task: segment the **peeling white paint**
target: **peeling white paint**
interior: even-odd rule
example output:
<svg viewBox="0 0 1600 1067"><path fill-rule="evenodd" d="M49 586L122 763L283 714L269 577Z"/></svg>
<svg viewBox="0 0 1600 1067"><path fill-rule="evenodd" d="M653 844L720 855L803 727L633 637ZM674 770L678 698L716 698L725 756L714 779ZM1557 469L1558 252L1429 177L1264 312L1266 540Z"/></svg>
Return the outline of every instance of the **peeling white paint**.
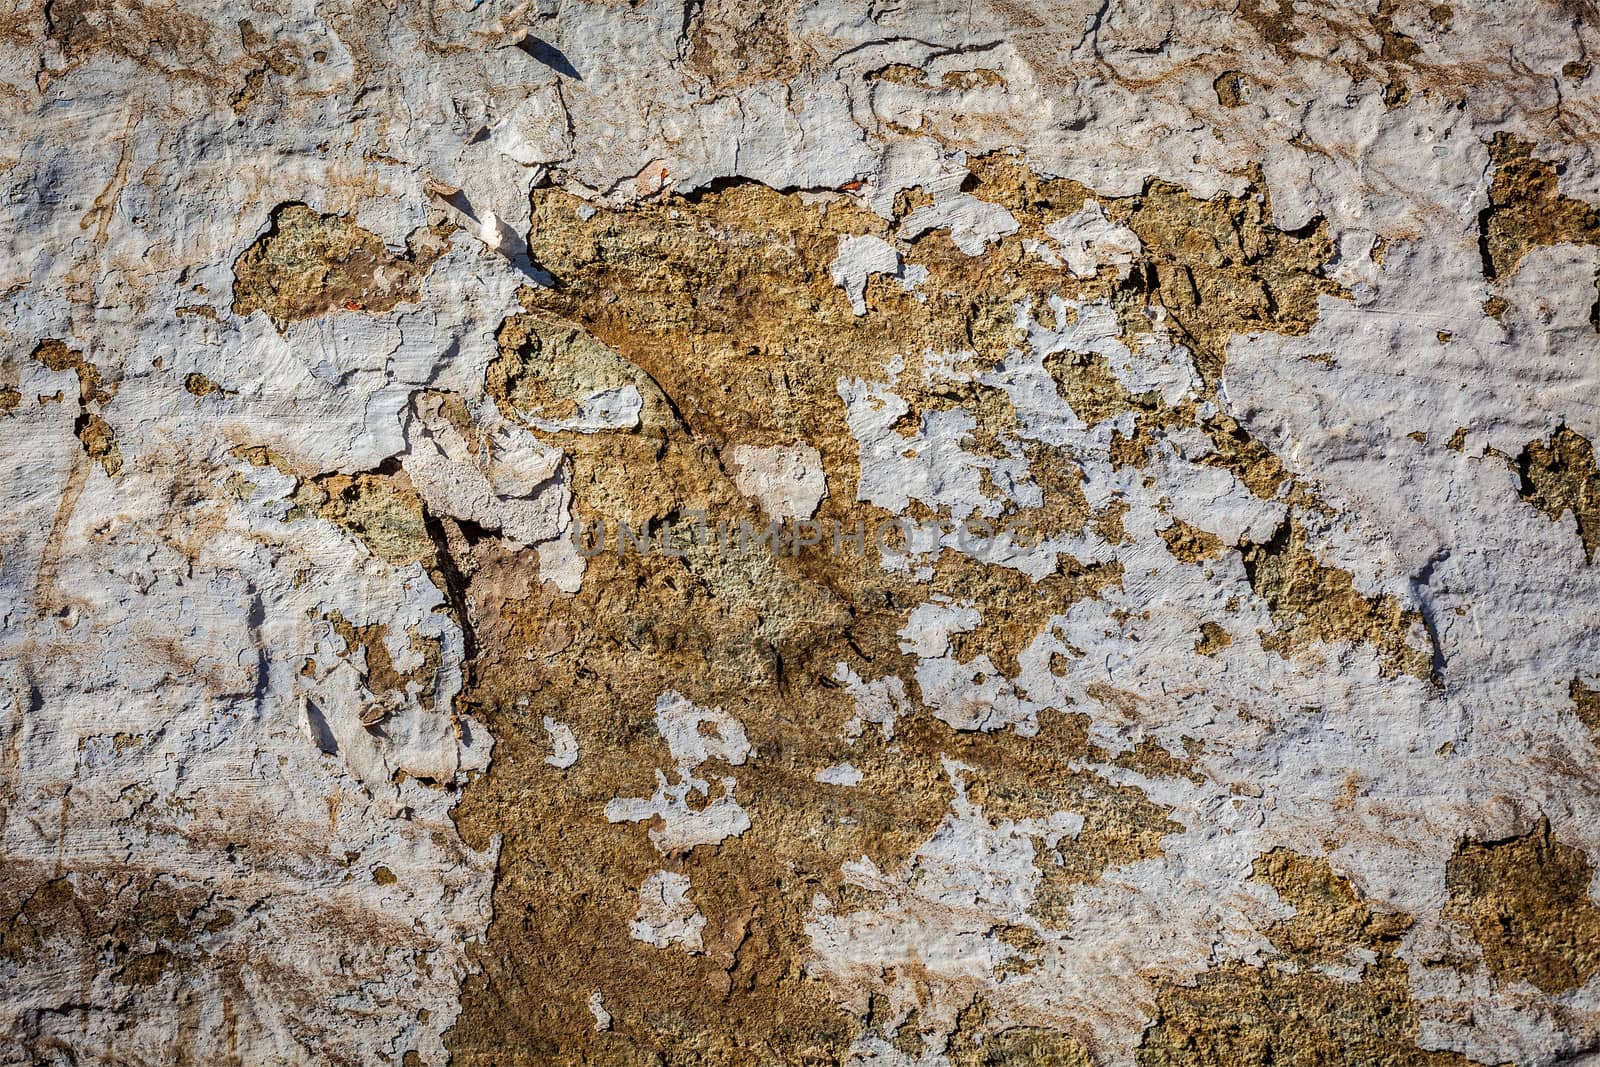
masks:
<svg viewBox="0 0 1600 1067"><path fill-rule="evenodd" d="M982 255L989 244L1018 230L1018 222L1005 207L960 192L948 199L914 210L903 219L899 235L902 239L913 240L930 231L947 229L955 246L968 256Z"/></svg>
<svg viewBox="0 0 1600 1067"><path fill-rule="evenodd" d="M852 787L859 784L863 777L862 772L847 761L818 770L814 777L819 783L844 787Z"/></svg>
<svg viewBox="0 0 1600 1067"><path fill-rule="evenodd" d="M865 681L845 664L838 663L831 678L843 684L854 699L854 713L843 725L843 736L853 745L868 725L878 725L884 742L893 740L896 720L912 713L903 682L899 677L890 676L870 682Z"/></svg>
<svg viewBox="0 0 1600 1067"><path fill-rule="evenodd" d="M657 699L655 724L675 763L680 781L671 784L663 771L656 771L656 790L650 798L616 798L606 802L605 815L610 822L640 822L660 818L661 825L648 831L649 840L665 855L688 851L702 845L720 845L725 839L743 834L751 825L748 814L735 798L736 779L728 775L717 780L723 792L707 803L690 804L690 795L700 798L711 797L711 782L695 776L696 769L707 760L717 760L733 766L741 765L753 754L741 722L723 710L698 706L673 690ZM715 735L703 733L701 724L710 724Z"/></svg>
<svg viewBox="0 0 1600 1067"><path fill-rule="evenodd" d="M543 720L544 729L549 736L552 752L544 761L547 765L563 770L572 766L578 761L580 750L574 733L570 726L546 716Z"/></svg>
<svg viewBox="0 0 1600 1067"><path fill-rule="evenodd" d="M639 426L643 405L643 398L637 386L631 384L597 391L578 401L579 413L571 419L547 420L534 413L519 413L530 426L550 432L575 432L589 434L609 431L634 429Z"/></svg>
<svg viewBox="0 0 1600 1067"><path fill-rule="evenodd" d="M655 709L655 720L658 729L680 771L686 775L708 759L716 759L735 766L743 764L752 752L743 725L733 716L719 708L708 708L697 705L675 691L669 691L658 698ZM701 728L709 723L714 733L709 735Z"/></svg>
<svg viewBox="0 0 1600 1067"><path fill-rule="evenodd" d="M827 493L826 479L820 452L813 445L803 444L763 447L736 445L732 451L732 472L734 483L740 492L756 500L771 519L779 521L790 519L810 519Z"/></svg>
<svg viewBox="0 0 1600 1067"><path fill-rule="evenodd" d="M865 315L867 310L864 295L866 286L873 274L899 275L901 271L901 257L893 245L877 236L841 236L837 257L829 267L834 284L844 289L857 316Z"/></svg>
<svg viewBox="0 0 1600 1067"><path fill-rule="evenodd" d="M637 916L630 926L630 936L662 950L676 944L692 955L703 951L702 932L706 923L705 917L687 896L691 881L684 875L664 871L659 871L649 876L639 890L640 903Z"/></svg>
<svg viewBox="0 0 1600 1067"><path fill-rule="evenodd" d="M1074 275L1081 278L1092 278L1102 265L1116 266L1119 279L1128 277L1132 263L1142 247L1137 235L1125 225L1109 221L1097 200L1086 201L1079 211L1045 227L1045 233L1060 245L1061 256Z"/></svg>

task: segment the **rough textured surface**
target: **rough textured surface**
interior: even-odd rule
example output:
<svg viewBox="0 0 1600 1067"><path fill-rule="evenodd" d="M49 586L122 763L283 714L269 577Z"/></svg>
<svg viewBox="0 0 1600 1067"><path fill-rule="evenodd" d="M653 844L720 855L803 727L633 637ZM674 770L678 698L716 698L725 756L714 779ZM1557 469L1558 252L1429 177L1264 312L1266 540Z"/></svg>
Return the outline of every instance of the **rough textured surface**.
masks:
<svg viewBox="0 0 1600 1067"><path fill-rule="evenodd" d="M1600 472L1599 15L1585 3L1189 3L479 2L376 5L20 0L0 14L0 330L0 620L0 1063L473 1064L1571 1064L1600 1056Z"/></svg>
<svg viewBox="0 0 1600 1067"><path fill-rule="evenodd" d="M1446 882L1452 898L1447 911L1469 925L1483 952L1485 964L1499 983L1524 981L1551 995L1578 989L1600 969L1600 910L1586 899L1594 868L1582 852L1553 840L1549 824L1543 821L1533 833L1501 842L1464 842L1447 867Z"/></svg>
<svg viewBox="0 0 1600 1067"><path fill-rule="evenodd" d="M409 237L406 255L390 255L378 236L356 225L345 216L319 215L302 204L284 204L273 210L267 231L235 262L232 313L242 316L261 309L280 325L340 310L384 313L401 303L417 300L418 279L444 250L443 234L437 231Z"/></svg>

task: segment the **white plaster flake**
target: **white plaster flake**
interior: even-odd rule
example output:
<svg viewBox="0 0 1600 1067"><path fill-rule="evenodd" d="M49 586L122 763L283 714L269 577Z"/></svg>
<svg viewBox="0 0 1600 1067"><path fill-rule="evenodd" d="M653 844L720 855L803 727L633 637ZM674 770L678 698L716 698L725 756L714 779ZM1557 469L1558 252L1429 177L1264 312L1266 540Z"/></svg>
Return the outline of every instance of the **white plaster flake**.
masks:
<svg viewBox="0 0 1600 1067"><path fill-rule="evenodd" d="M589 1009L594 1019L594 1032L603 1033L611 1030L613 1023L613 1018L604 1005L603 993L599 990L595 990L590 993L587 1003Z"/></svg>
<svg viewBox="0 0 1600 1067"><path fill-rule="evenodd" d="M854 744L868 725L878 725L884 742L893 740L896 719L911 714L903 680L892 675L870 682L865 681L845 664L838 663L832 675L833 679L843 684L854 700L854 714L844 723L843 734L848 743Z"/></svg>
<svg viewBox="0 0 1600 1067"><path fill-rule="evenodd" d="M546 716L543 720L543 725L550 739L552 754L545 758L545 763L557 769L566 769L572 766L578 761L580 750L574 733L570 726Z"/></svg>
<svg viewBox="0 0 1600 1067"><path fill-rule="evenodd" d="M640 902L637 915L630 925L630 936L662 950L676 944L692 955L703 951L702 932L706 923L705 917L687 896L691 881L684 875L663 871L648 876L639 891ZM600 1011L595 1013L599 1029ZM607 1026L611 1019L606 1015Z"/></svg>
<svg viewBox="0 0 1600 1067"><path fill-rule="evenodd" d="M834 284L845 290L855 314L861 316L866 314L865 287L873 274L900 275L901 257L893 245L876 236L848 236L840 238L838 256L829 267Z"/></svg>
<svg viewBox="0 0 1600 1067"><path fill-rule="evenodd" d="M758 501L771 519L779 521L790 519L810 519L828 492L820 452L808 443L786 446L759 447L739 444L732 450L733 483L743 493Z"/></svg>
<svg viewBox="0 0 1600 1067"><path fill-rule="evenodd" d="M847 761L818 770L814 776L816 781L823 784L847 787L852 787L859 784L863 777L862 772Z"/></svg>
<svg viewBox="0 0 1600 1067"><path fill-rule="evenodd" d="M732 776L719 778L723 794L698 807L690 807L689 796L710 797L710 783L693 774L703 762L714 759L733 766L742 765L753 753L741 722L722 710L698 706L673 690L659 696L655 712L656 725L677 766L679 781L671 784L663 771L656 771L656 790L650 798L616 798L608 801L604 812L609 822L643 822L659 817L662 825L647 832L651 842L665 855L688 851L702 845L720 845L725 839L743 834L751 825L748 814L733 796L737 781ZM709 724L715 733L703 733L702 725Z"/></svg>
<svg viewBox="0 0 1600 1067"><path fill-rule="evenodd" d="M561 420L546 420L535 413L521 413L523 418L530 426L550 432L576 432L590 434L608 431L633 429L639 425L643 406L643 398L637 386L630 384L598 391L578 400L579 413L572 418Z"/></svg>
<svg viewBox="0 0 1600 1067"><path fill-rule="evenodd" d="M1017 231L1019 224L1007 209L1000 205L985 201L961 192L946 200L917 209L906 216L901 225L900 238L913 240L932 230L948 229L955 246L968 256L981 256L989 244Z"/></svg>
<svg viewBox="0 0 1600 1067"><path fill-rule="evenodd" d="M1062 256L1070 270L1080 278L1093 277L1102 265L1116 266L1119 279L1128 277L1131 264L1142 248L1138 238L1127 226L1107 220L1099 203L1089 199L1078 212L1045 227L1045 232L1060 245Z"/></svg>

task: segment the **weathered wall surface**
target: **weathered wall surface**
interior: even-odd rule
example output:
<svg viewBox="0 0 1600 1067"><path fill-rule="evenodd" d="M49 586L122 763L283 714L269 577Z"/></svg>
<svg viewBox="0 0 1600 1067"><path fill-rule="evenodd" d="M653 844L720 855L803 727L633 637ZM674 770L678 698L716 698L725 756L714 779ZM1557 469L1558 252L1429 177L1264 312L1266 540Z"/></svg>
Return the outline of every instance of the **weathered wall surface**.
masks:
<svg viewBox="0 0 1600 1067"><path fill-rule="evenodd" d="M1600 1056L1600 169L1600 13L1589 3L1136 3L532 2L386 3L16 0L0 11L0 679L0 1062L102 1064L1563 1064Z"/></svg>

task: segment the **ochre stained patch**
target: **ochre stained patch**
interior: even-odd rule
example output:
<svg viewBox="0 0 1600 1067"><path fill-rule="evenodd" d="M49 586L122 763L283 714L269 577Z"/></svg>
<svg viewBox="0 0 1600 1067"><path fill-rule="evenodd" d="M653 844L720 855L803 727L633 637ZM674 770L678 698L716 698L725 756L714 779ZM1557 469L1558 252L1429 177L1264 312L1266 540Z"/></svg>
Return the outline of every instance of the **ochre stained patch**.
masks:
<svg viewBox="0 0 1600 1067"><path fill-rule="evenodd" d="M1482 949L1485 966L1500 984L1525 980L1546 994L1561 994L1585 983L1600 969L1600 912L1589 892L1594 870L1585 852L1554 840L1548 820L1528 835L1497 842L1462 841L1446 867L1446 885L1450 898L1444 914L1467 927Z"/></svg>
<svg viewBox="0 0 1600 1067"><path fill-rule="evenodd" d="M1533 145L1504 132L1496 134L1488 146L1494 173L1489 192L1489 206L1480 213L1480 240L1485 276L1492 280L1509 276L1516 270L1524 256L1534 247L1562 243L1600 244L1600 208L1561 193L1556 164L1533 156Z"/></svg>
<svg viewBox="0 0 1600 1067"><path fill-rule="evenodd" d="M797 7L795 0L755 3L744 0L708 0L692 9L684 29L688 47L684 65L715 87L717 92L726 92L744 85L772 81L791 82L804 70L820 60L791 29Z"/></svg>
<svg viewBox="0 0 1600 1067"><path fill-rule="evenodd" d="M374 472L326 475L300 482L294 495L296 508L303 508L340 527L362 541L376 555L398 566L419 561L431 566L435 558L435 546L427 526L427 517L420 498L404 473L390 465Z"/></svg>
<svg viewBox="0 0 1600 1067"><path fill-rule="evenodd" d="M396 668L387 645L388 624L376 623L358 626L353 624L341 613L331 610L324 616L345 645L344 656L351 659L359 649L364 657L363 681L369 691L379 697L394 693L405 694L409 686L415 685L415 697L422 702L431 699L441 662L438 641L421 638L414 633L408 635L409 646L422 657L422 663L403 673Z"/></svg>
<svg viewBox="0 0 1600 1067"><path fill-rule="evenodd" d="M1224 412L1219 412L1201 425L1209 434L1217 452L1202 458L1201 463L1232 471L1257 496L1265 500L1278 499L1290 477L1281 459L1262 443L1256 440L1240 422ZM1298 487L1284 497L1292 502L1308 499L1310 495Z"/></svg>
<svg viewBox="0 0 1600 1067"><path fill-rule="evenodd" d="M123 459L113 426L99 413L100 406L111 399L112 392L103 385L100 370L80 352L58 339L44 339L37 344L31 357L51 371L73 371L78 378L79 394L79 412L74 429L88 457L100 465L109 477L121 473Z"/></svg>
<svg viewBox="0 0 1600 1067"><path fill-rule="evenodd" d="M117 475L124 464L114 429L101 415L85 412L77 419L76 432L87 455L101 466L107 475Z"/></svg>
<svg viewBox="0 0 1600 1067"><path fill-rule="evenodd" d="M1191 346L1200 375L1213 387L1219 381L1227 343L1233 336L1256 331L1300 335L1308 332L1318 319L1318 297L1343 295L1343 290L1323 273L1334 251L1324 220L1318 218L1296 231L1279 230L1273 223L1270 198L1249 194L1198 201L1174 184L1151 182L1125 221L1142 241L1149 267L1143 276L1154 297L1176 326L1177 338Z"/></svg>
<svg viewBox="0 0 1600 1067"><path fill-rule="evenodd" d="M1245 568L1253 589L1269 604L1278 631L1263 637L1263 645L1286 656L1312 642L1345 640L1369 643L1379 652L1386 670L1428 678L1432 667L1432 654L1411 644L1407 637L1421 621L1420 613L1404 610L1394 596L1366 597L1356 590L1350 573L1322 563L1309 548L1305 529L1293 518L1287 519L1268 542L1246 546L1243 553Z"/></svg>
<svg viewBox="0 0 1600 1067"><path fill-rule="evenodd" d="M1242 72L1235 70L1228 70L1217 76L1212 83L1218 102L1227 108L1237 108L1243 106L1245 102L1244 92L1247 84L1245 76Z"/></svg>
<svg viewBox="0 0 1600 1067"><path fill-rule="evenodd" d="M1195 644L1195 651L1201 655L1214 656L1222 650L1232 644L1232 637L1226 630L1217 623L1212 621L1206 621L1201 624L1200 635Z"/></svg>
<svg viewBox="0 0 1600 1067"><path fill-rule="evenodd" d="M1287 61L1295 57L1295 44L1306 34L1295 11L1281 0L1241 0L1238 10L1239 17L1246 21L1257 33L1265 44L1273 48L1281 58Z"/></svg>
<svg viewBox="0 0 1600 1067"><path fill-rule="evenodd" d="M449 1041L457 1064L837 1062L868 1023L837 1007L831 989L804 975L813 898L849 899L840 867L865 855L883 871L899 870L951 812L945 758L964 764L968 795L993 820L1082 813L1083 830L1037 862L1043 876L1033 915L1061 921L1076 889L1112 867L1160 855L1163 837L1183 829L1143 792L1084 768L1105 761L1158 777L1197 777L1188 760L1147 741L1112 760L1088 741L1086 715L1046 710L1036 736L956 732L922 707L914 667L898 636L912 610L938 595L978 605L983 620L955 641L958 659L987 655L1002 673L1055 616L1121 580L1120 564L1088 564L1067 556L1041 581L949 551L933 559L928 581L884 570L876 550L688 544L687 531L765 525L765 515L735 487L727 457L733 445L816 447L829 489L814 517L828 529L872 528L892 515L857 499L860 451L838 392L841 378L888 382L897 357L907 365L893 385L912 413L959 407L975 420L963 448L995 454L1017 417L1001 389L923 377L923 353L972 353L964 366L981 373L1021 345L1017 305L1046 314L1050 294L1112 302L1126 331L1149 333L1164 301L1185 317L1179 340L1204 346L1211 371L1221 368L1227 315L1251 329L1308 330L1319 294L1337 292L1320 270L1332 250L1318 224L1297 235L1278 232L1254 195L1203 202L1155 182L1142 196L1104 203L1106 214L1139 230L1155 262L1123 283L1111 269L1082 280L1026 251L1049 223L1084 206L1082 186L1041 179L1005 156L976 161L968 191L1006 205L1020 229L980 257L963 254L941 230L904 245L905 265L928 271L914 293L884 274L868 280L862 317L829 275L842 235L892 237L896 227L844 197L819 205L748 182L606 211L551 187L533 191L529 252L556 284L519 293L523 311L504 322L485 386L506 419L562 422L598 391L637 386L642 408L627 432L539 432L568 455L574 515L590 533L607 523L607 550L589 559L580 592L564 597L540 581L535 559L492 538L450 538L444 548L462 587L476 653L460 703L496 736L495 761L456 808L460 832L476 847L502 835L492 923ZM651 795L658 771L675 774L652 711L666 691L737 718L754 751L742 765L711 764L697 774L731 779L751 828L719 845L661 853L640 824L607 822L609 800ZM1047 502L1019 516L1043 532L1095 529L1120 540L1123 505L1091 510L1072 454L1038 444L1026 456ZM705 918L703 953L657 947L629 936L644 879L662 870L688 878L687 898ZM1134 411L1145 443L1164 425L1195 425L1195 409L1121 391L1104 365L1055 366L1059 387L1098 416ZM985 1035L978 1015L951 1042L963 1064L1088 1055L1069 1037L1022 1027ZM855 697L835 678L840 665L866 681L897 680L908 699L889 739L875 724L847 743ZM1225 438L1213 460L1277 494L1286 478L1242 428L1213 418L1200 431ZM615 551L618 523L675 530L675 554ZM573 730L581 756L568 768L551 767L546 717ZM846 761L862 776L854 787L818 783L816 771ZM613 1025L597 1033L587 999L598 990ZM927 200L914 190L900 197L903 211Z"/></svg>
<svg viewBox="0 0 1600 1067"><path fill-rule="evenodd" d="M1279 848L1257 857L1253 865L1254 879L1272 886L1282 900L1295 908L1295 916L1272 925L1267 932L1277 948L1300 963L1314 964L1348 963L1351 950L1366 948L1392 950L1411 922L1409 916L1375 911L1361 899L1347 879L1336 875L1326 860L1304 856L1289 849Z"/></svg>
<svg viewBox="0 0 1600 1067"><path fill-rule="evenodd" d="M1196 563L1220 557L1225 548L1220 538L1210 532L1194 526L1182 520L1174 518L1172 524L1159 532L1175 558L1186 563Z"/></svg>
<svg viewBox="0 0 1600 1067"><path fill-rule="evenodd" d="M1317 1067L1328 1064L1361 1064L1376 1067L1467 1067L1472 1062L1455 1053L1425 1051L1417 1046L1418 1014L1410 993L1407 963L1395 955L1411 917L1374 910L1323 860L1279 849L1256 858L1253 878L1271 886L1297 914L1269 925L1265 932L1282 956L1257 966L1236 962L1213 968L1188 985L1166 984L1158 990L1156 1022L1147 1030L1136 1059L1149 1067L1226 1064L1232 1067ZM1355 981L1317 969L1318 963L1360 967L1361 951L1376 955Z"/></svg>
<svg viewBox="0 0 1600 1067"><path fill-rule="evenodd" d="M1600 472L1592 443L1569 427L1562 426L1553 433L1548 442L1536 440L1529 443L1515 461L1520 480L1519 496L1555 521L1560 521L1569 511L1573 516L1588 560L1592 563L1600 546Z"/></svg>
<svg viewBox="0 0 1600 1067"><path fill-rule="evenodd" d="M1123 412L1145 415L1159 411L1159 399L1152 393L1132 394L1116 376L1104 356L1063 350L1045 357L1044 365L1074 413L1087 424L1094 425L1108 420Z"/></svg>
<svg viewBox="0 0 1600 1067"><path fill-rule="evenodd" d="M1318 320L1317 297L1345 294L1324 272L1335 251L1321 217L1292 232L1274 225L1270 196L1257 190L1265 184L1257 172L1243 195L1197 199L1175 184L1150 179L1140 194L1124 198L1099 198L1070 180L1041 178L1017 158L999 152L970 162L972 174L964 186L972 195L1004 205L1020 223L1017 233L1001 242L1001 264L1023 259L1022 242L1047 240L1044 227L1097 198L1109 220L1127 225L1144 247L1141 265L1120 282L1103 270L1094 280L1103 287L1110 281L1110 294L1131 336L1148 329L1144 308L1159 308L1172 322L1177 339L1190 346L1200 375L1213 387L1219 379L1228 340L1237 334L1261 330L1301 336Z"/></svg>
<svg viewBox="0 0 1600 1067"><path fill-rule="evenodd" d="M1571 683L1569 692L1573 703L1574 712L1582 723L1591 730L1600 733L1600 688L1593 688L1586 685L1578 678L1574 678Z"/></svg>
<svg viewBox="0 0 1600 1067"><path fill-rule="evenodd" d="M304 204L290 203L274 208L267 231L239 256L234 266L233 312L241 317L259 309L266 312L280 329L292 322L340 310L382 313L418 299L421 281L447 247L446 240L452 228L443 224L411 234L406 253L392 254L381 239L342 215L317 213Z"/></svg>
<svg viewBox="0 0 1600 1067"><path fill-rule="evenodd" d="M72 348L59 339L44 339L37 344L32 355L35 360L52 371L72 370L78 376L81 404L99 403L110 399L110 393L104 389L100 370L95 364L86 359L82 352Z"/></svg>
<svg viewBox="0 0 1600 1067"><path fill-rule="evenodd" d="M185 376L184 387L191 395L201 398L214 394L227 395L232 391L226 389L204 374L199 372L191 372Z"/></svg>
<svg viewBox="0 0 1600 1067"><path fill-rule="evenodd" d="M195 939L198 934L221 929L235 922L235 914L212 903L215 895L200 885L186 885L166 875L125 879L112 891L93 879L84 879L82 889L74 886L76 879L23 877L23 864L0 884L0 958L22 963L49 949L45 942L72 939L93 939L105 945L114 982L150 986L168 972L180 974L206 965Z"/></svg>
<svg viewBox="0 0 1600 1067"><path fill-rule="evenodd" d="M988 1001L980 997L960 1015L958 1028L950 1038L947 1053L952 1067L1094 1067L1095 1061L1081 1042L1061 1032L1041 1027L1017 1026L996 1030L990 1021ZM915 1025L902 1025L899 1033L903 1040L898 1045L908 1056L917 1057L925 1051L920 1040L904 1040L918 1037Z"/></svg>

